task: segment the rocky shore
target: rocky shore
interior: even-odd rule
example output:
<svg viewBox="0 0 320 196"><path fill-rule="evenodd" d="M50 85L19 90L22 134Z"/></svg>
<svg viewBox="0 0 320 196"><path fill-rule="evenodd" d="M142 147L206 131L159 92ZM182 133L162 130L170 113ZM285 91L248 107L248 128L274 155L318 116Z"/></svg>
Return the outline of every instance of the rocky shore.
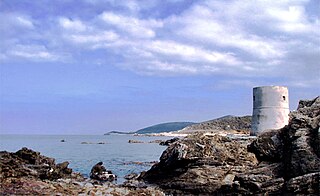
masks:
<svg viewBox="0 0 320 196"><path fill-rule="evenodd" d="M56 164L54 159L42 155L38 152L23 147L22 149L14 153L4 151L0 152L0 195L120 195L164 195L163 192L156 187L146 187L141 188L135 187L130 187L122 185L116 185L109 182L103 182L90 179L86 179L78 173L72 171L72 169L68 168L68 162L65 162Z"/></svg>
<svg viewBox="0 0 320 196"><path fill-rule="evenodd" d="M54 159L42 155L30 149L24 148L14 153L4 151L0 153L0 195L166 195L232 195L236 194L245 195L283 194L294 195L319 195L320 151L319 125L320 121L320 98L318 97L312 100L300 101L297 111L291 112L289 124L281 129L268 131L256 138L250 137L229 137L211 133L199 133L187 136L186 138L173 140L167 143L168 147L161 156L159 162L154 164L151 169L140 174L133 174L126 177L127 181L121 185L116 185L109 182L101 182L94 180L86 179L68 167L68 162L56 164Z"/></svg>
<svg viewBox="0 0 320 196"><path fill-rule="evenodd" d="M154 165L150 170L140 176L140 178L154 184L156 184L168 193L175 195L208 195L221 194L225 195L240 194L246 195L267 194L284 194L319 195L320 146L319 137L320 109L320 98L318 97L313 100L307 101L300 101L298 109L290 114L290 121L288 125L281 129L267 131L256 139L249 138L245 139L229 138L217 135L203 134L191 135L170 145L164 152L161 157L159 163Z"/></svg>

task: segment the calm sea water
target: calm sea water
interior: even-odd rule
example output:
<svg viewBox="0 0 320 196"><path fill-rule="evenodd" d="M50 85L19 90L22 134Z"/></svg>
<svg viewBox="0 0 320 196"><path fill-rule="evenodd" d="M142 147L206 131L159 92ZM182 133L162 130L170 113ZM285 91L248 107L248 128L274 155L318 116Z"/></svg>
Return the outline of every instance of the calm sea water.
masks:
<svg viewBox="0 0 320 196"><path fill-rule="evenodd" d="M0 151L7 150L5 151L15 152L23 147L27 147L39 152L43 155L54 158L56 159L56 163L67 161L71 164L68 166L74 170L74 171L79 172L88 177L88 176L93 165L100 161L103 161L105 167L110 170L118 176L118 183L122 183L124 181L123 177L128 174L135 172L136 173L147 170L152 166L148 165L140 165L132 163L134 162L145 162L158 161L162 153L167 148L156 143L147 143L147 142L160 139L162 140L171 139L168 137L150 137L126 135L90 135L86 136L82 135L0 135ZM146 143L127 143L129 139L143 141ZM91 144L80 144L83 142L93 143ZM99 142L103 142L106 144L96 144ZM62 139L67 142L61 142Z"/></svg>

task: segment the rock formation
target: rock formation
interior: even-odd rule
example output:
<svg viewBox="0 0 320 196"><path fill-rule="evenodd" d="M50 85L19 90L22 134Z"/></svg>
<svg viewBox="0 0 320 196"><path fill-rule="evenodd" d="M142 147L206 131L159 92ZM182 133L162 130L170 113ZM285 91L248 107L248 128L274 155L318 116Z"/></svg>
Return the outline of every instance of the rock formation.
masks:
<svg viewBox="0 0 320 196"><path fill-rule="evenodd" d="M159 145L166 146L168 146L175 142L179 140L181 138L175 137L174 138L164 141L160 142Z"/></svg>
<svg viewBox="0 0 320 196"><path fill-rule="evenodd" d="M109 181L111 182L117 179L117 176L114 174L113 174L111 170L106 170L106 169L103 165L102 166L103 162L98 162L97 164L92 167L90 174L90 178L95 180L102 181Z"/></svg>
<svg viewBox="0 0 320 196"><path fill-rule="evenodd" d="M251 116L244 116L240 117L234 116L226 116L220 118L208 121L203 122L186 127L181 131L188 133L194 131L241 131L245 133L249 133L251 129Z"/></svg>
<svg viewBox="0 0 320 196"><path fill-rule="evenodd" d="M154 165L150 170L140 176L140 178L152 183L156 184L171 194L201 194L205 195L220 194L297 194L319 195L319 185L320 155L319 146L320 98L318 97L310 101L300 101L298 109L290 114L290 121L288 125L281 129L266 132L253 141L250 138L246 139L228 138L223 136L203 134L191 135L184 139L173 143L163 153L158 164Z"/></svg>
<svg viewBox="0 0 320 196"><path fill-rule="evenodd" d="M196 135L191 135L184 139L176 141L165 150L160 158L160 162L156 164L148 171L140 176L140 179L144 179L150 183L154 183L158 185L169 193L174 194L208 194L213 193L224 184L232 182L236 173L242 172L255 165L257 161L254 155L246 150L251 139L238 141L217 135L195 134Z"/></svg>
<svg viewBox="0 0 320 196"><path fill-rule="evenodd" d="M98 183L94 180L85 179L80 174L72 172L72 171L68 166L68 162L56 164L54 159L42 155L38 152L23 147L22 149L14 153L4 151L0 152L0 195L138 195L153 195L157 196L164 195L162 191L155 187L146 187L142 188L134 187L128 187L116 185L109 183Z"/></svg>

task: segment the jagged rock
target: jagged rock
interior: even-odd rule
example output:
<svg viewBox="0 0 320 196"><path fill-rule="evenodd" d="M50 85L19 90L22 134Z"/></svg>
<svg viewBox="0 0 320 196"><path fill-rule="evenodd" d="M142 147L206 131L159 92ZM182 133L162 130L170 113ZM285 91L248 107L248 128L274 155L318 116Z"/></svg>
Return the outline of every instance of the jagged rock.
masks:
<svg viewBox="0 0 320 196"><path fill-rule="evenodd" d="M312 173L292 178L286 183L286 192L287 194L291 194L298 195L296 194L305 195L319 195L320 187L319 183L320 181L320 173L318 172L314 173Z"/></svg>
<svg viewBox="0 0 320 196"><path fill-rule="evenodd" d="M185 139L173 143L165 150L160 158L160 162L156 164L148 171L140 176L140 178L156 184L173 194L208 194L213 192L218 189L224 184L228 183L226 177L230 178L234 174L245 169L249 166L255 165L257 162L254 155L247 152L246 147L249 141L238 142L223 136L215 135L197 134L189 136Z"/></svg>
<svg viewBox="0 0 320 196"><path fill-rule="evenodd" d="M319 181L320 159L319 151L320 145L319 138L320 110L320 98L318 97L309 101L300 101L297 111L291 112L289 124L283 128L278 130L272 130L264 133L248 146L248 150L256 154L259 161L266 161L270 162L261 167L264 171L259 172L265 174L265 170L269 168L273 164L277 164L279 165L278 169L273 172L277 176L269 175L272 178L264 182L272 182L278 179L283 179L281 183L277 186L273 185L266 189L259 192L264 192L278 194L312 194L319 193ZM249 182L253 179L257 179L257 174L252 175L255 169L245 172L242 176L251 176L253 177L245 180L245 182ZM242 188L251 189L242 184Z"/></svg>
<svg viewBox="0 0 320 196"><path fill-rule="evenodd" d="M248 146L248 151L254 153L259 161L263 161L280 162L283 157L282 158L283 152L283 147L284 143L283 139L280 135L280 130L271 130L262 134L253 142L249 145Z"/></svg>
<svg viewBox="0 0 320 196"><path fill-rule="evenodd" d="M300 101L298 110L290 113L290 121L288 125L281 129L267 132L263 134L256 140L248 146L248 150L256 154L257 158L261 161L280 162L284 163L285 177L287 179L298 176L319 171L320 165L320 150L319 152L320 144L319 134L320 112L320 98L318 97L310 101Z"/></svg>
<svg viewBox="0 0 320 196"><path fill-rule="evenodd" d="M6 151L0 152L0 173L2 178L9 177L16 177L31 176L35 178L54 180L59 178L66 177L71 177L72 169L68 168L69 163L67 162L56 164L54 159L41 155L40 153L27 148L23 148L15 153L4 152Z"/></svg>
<svg viewBox="0 0 320 196"><path fill-rule="evenodd" d="M152 195L159 196L165 195L158 187L148 187L142 184L132 184L128 187L124 186L113 185L108 182L94 184L96 181L89 180L85 180L80 174L72 172L72 170L68 167L69 163L67 162L56 164L55 163L54 159L43 156L39 153L27 148L24 148L14 153L3 151L0 152L0 195Z"/></svg>
<svg viewBox="0 0 320 196"><path fill-rule="evenodd" d="M159 145L168 146L175 142L179 140L181 138L176 137L165 141L160 142Z"/></svg>
<svg viewBox="0 0 320 196"><path fill-rule="evenodd" d="M241 138L237 140L216 135L197 134L178 141L172 144L165 150L160 158L160 162L156 164L148 171L142 174L140 178L158 185L168 193L173 195L196 194L213 195L218 194L240 194L244 195L267 194L281 195L282 194L319 195L320 142L319 136L320 112L320 98L318 97L312 100L300 102L297 111L291 112L289 124L283 128L278 130L271 130L264 133L252 142ZM250 152L255 153L254 158Z"/></svg>

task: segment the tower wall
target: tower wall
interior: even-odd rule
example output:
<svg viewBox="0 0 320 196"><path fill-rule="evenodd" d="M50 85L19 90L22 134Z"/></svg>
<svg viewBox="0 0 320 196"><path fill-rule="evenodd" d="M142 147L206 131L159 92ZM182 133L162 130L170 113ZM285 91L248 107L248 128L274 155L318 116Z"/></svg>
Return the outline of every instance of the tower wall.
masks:
<svg viewBox="0 0 320 196"><path fill-rule="evenodd" d="M258 135L264 131L270 129L278 129L283 127L288 124L289 118L289 101L288 88L281 86L265 86L261 87L255 87L253 90L253 105L252 126L250 135Z"/></svg>

